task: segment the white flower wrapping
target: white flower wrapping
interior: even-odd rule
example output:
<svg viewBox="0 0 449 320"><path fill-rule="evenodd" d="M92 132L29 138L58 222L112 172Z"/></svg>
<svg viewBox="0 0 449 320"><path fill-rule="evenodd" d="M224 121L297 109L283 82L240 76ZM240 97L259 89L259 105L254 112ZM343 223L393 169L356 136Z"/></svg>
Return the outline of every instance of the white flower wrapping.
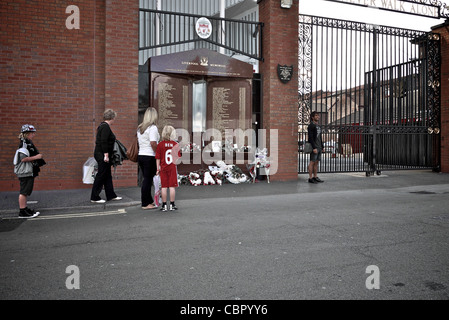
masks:
<svg viewBox="0 0 449 320"><path fill-rule="evenodd" d="M179 185L189 183L193 186L206 185L222 185L225 179L231 183L236 184L250 182L247 175L243 173L241 169L237 166L233 165L227 165L222 161L218 161L216 166L209 166L209 170L204 172L202 176L197 172L191 172L187 175L178 175L178 179Z"/></svg>
<svg viewBox="0 0 449 320"><path fill-rule="evenodd" d="M208 171L204 173L204 177L203 182L204 185L215 185L216 183L212 176L210 172L209 173Z"/></svg>
<svg viewBox="0 0 449 320"><path fill-rule="evenodd" d="M266 148L262 149L257 148L255 155L255 159L253 163L257 168L262 167L266 168L270 166L270 163L269 158L267 155L268 151Z"/></svg>
<svg viewBox="0 0 449 320"><path fill-rule="evenodd" d="M219 161L217 162L218 170L222 172L223 176L225 176L228 181L234 184L236 184L243 183L248 181L247 176L247 175L242 172L240 168L234 165L226 165L223 161Z"/></svg>
<svg viewBox="0 0 449 320"><path fill-rule="evenodd" d="M255 154L254 161L251 163L247 165L251 178L255 181L257 173L257 169L262 168L266 169L265 170L265 174L267 175L268 184L269 182L269 176L270 168L271 164L270 163L268 155L267 157L268 151L266 148L261 149L257 148Z"/></svg>
<svg viewBox="0 0 449 320"><path fill-rule="evenodd" d="M189 175L189 180L192 185L195 186L201 185L202 182L198 173L192 172Z"/></svg>

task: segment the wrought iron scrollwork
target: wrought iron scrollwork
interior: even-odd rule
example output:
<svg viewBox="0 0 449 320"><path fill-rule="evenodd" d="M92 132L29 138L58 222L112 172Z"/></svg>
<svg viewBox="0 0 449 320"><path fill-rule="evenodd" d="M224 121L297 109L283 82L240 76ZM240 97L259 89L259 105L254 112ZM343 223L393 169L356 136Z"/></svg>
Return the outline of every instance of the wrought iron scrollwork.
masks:
<svg viewBox="0 0 449 320"><path fill-rule="evenodd" d="M440 87L441 79L441 65L440 38L438 34L433 33L429 33L427 39L426 45L427 51L427 109L429 119L428 123L429 129L429 133L438 134L440 131L440 115L441 85Z"/></svg>
<svg viewBox="0 0 449 320"><path fill-rule="evenodd" d="M415 168L439 168L441 117L441 36L437 33L366 24L361 22L345 21L329 18L299 15L299 87L298 110L299 172L307 172L309 159L301 150L301 142L307 138L307 127L311 110L319 112L321 133L327 146L319 168L324 172L357 171L375 172L381 170Z"/></svg>
<svg viewBox="0 0 449 320"><path fill-rule="evenodd" d="M299 102L298 123L300 126L309 123L309 118L311 110L312 75L312 25L310 24L312 17L310 16L304 16L300 15L299 34L299 52L298 71L299 93Z"/></svg>

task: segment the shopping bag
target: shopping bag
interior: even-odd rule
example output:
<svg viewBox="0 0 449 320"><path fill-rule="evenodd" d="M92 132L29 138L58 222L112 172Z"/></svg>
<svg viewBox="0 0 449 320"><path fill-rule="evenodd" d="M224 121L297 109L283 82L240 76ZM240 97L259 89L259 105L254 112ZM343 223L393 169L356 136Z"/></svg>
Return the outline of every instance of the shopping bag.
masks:
<svg viewBox="0 0 449 320"><path fill-rule="evenodd" d="M155 175L153 179L154 191L154 202L155 206L159 206L162 202L161 195L161 188L160 177L159 175Z"/></svg>
<svg viewBox="0 0 449 320"><path fill-rule="evenodd" d="M86 184L93 184L95 179L96 174L98 170L98 166L97 162L94 157L90 157L84 164L83 169L83 183Z"/></svg>

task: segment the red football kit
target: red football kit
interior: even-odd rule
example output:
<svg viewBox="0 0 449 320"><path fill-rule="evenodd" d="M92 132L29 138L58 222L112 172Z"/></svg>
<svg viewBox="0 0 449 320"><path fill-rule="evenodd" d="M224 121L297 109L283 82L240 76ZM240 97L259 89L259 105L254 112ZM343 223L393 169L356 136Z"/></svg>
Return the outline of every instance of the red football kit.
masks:
<svg viewBox="0 0 449 320"><path fill-rule="evenodd" d="M157 145L156 154L156 159L160 159L160 171L161 187L164 188L174 187L178 187L178 183L177 168L175 162L181 155L180 149L177 142L173 141L162 141ZM172 154L176 152L178 154Z"/></svg>

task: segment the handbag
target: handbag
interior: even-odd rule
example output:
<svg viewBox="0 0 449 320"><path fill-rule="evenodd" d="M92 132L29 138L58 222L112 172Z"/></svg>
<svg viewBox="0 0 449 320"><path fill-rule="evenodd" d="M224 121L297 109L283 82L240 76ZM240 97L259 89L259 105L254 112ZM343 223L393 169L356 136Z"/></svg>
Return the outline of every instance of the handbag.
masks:
<svg viewBox="0 0 449 320"><path fill-rule="evenodd" d="M311 153L313 150L312 144L310 142L306 142L304 146L304 153Z"/></svg>
<svg viewBox="0 0 449 320"><path fill-rule="evenodd" d="M137 162L138 160L139 145L138 142L137 133L131 145L128 149L126 153L128 159L133 162Z"/></svg>
<svg viewBox="0 0 449 320"><path fill-rule="evenodd" d="M23 162L20 160L26 157L29 157L30 155L25 143L24 142L21 148L17 149L13 160L14 169L14 173L16 174L18 178L27 177L32 177L33 175L33 166L32 162Z"/></svg>

